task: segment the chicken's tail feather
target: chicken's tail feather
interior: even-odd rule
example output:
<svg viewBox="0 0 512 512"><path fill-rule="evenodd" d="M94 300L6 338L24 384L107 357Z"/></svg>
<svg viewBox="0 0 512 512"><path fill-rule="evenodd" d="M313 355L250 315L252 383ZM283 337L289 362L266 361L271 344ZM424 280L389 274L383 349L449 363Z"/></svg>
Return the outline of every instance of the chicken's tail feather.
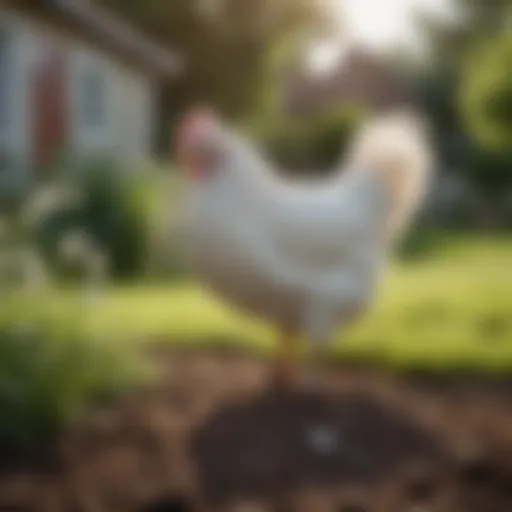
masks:
<svg viewBox="0 0 512 512"><path fill-rule="evenodd" d="M420 206L428 188L432 167L432 157L426 129L419 117L407 112L396 112L382 117L373 121L358 134L351 148L349 156L351 168L374 172L381 176L391 193L391 206L387 220L385 236L387 240L393 240L405 230L414 214Z"/></svg>

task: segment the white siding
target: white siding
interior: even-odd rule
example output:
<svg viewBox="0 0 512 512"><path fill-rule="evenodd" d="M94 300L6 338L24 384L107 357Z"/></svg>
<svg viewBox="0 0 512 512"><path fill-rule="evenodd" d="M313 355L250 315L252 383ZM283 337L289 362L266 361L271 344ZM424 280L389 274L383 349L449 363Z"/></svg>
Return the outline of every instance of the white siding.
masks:
<svg viewBox="0 0 512 512"><path fill-rule="evenodd" d="M151 153L154 94L151 80L143 75L132 72L128 75L123 67L113 65L110 69L110 77L111 91L115 91L115 96L110 104L110 112L116 137L115 143L120 155L127 163L137 165L144 156Z"/></svg>
<svg viewBox="0 0 512 512"><path fill-rule="evenodd" d="M104 56L91 51L84 47L74 46L70 48L72 57L69 62L70 96L70 111L71 119L70 128L71 132L70 137L71 147L81 153L99 153L116 154L114 122L110 105L115 98L116 92L111 83L109 62ZM86 75L91 72L96 73L101 81L102 93L104 97L101 107L102 111L102 121L97 125L88 123L84 111L84 86Z"/></svg>
<svg viewBox="0 0 512 512"><path fill-rule="evenodd" d="M116 157L123 162L136 164L147 159L151 153L151 143L154 101L152 80L145 75L123 65L114 58L75 42L71 42L71 51L73 56L70 62L71 82L72 141L74 149L84 153L104 152ZM80 103L81 80L88 65L94 67L102 76L106 96L104 125L97 128L89 128L83 124L79 113Z"/></svg>
<svg viewBox="0 0 512 512"><path fill-rule="evenodd" d="M57 44L65 50L68 56L69 90L70 133L69 137L71 149L82 154L105 152L122 161L136 164L149 158L151 151L151 133L153 121L153 85L151 77L123 64L110 54L89 46L80 40L64 36L51 27L46 26L18 13L0 7L0 27L5 27L12 36L14 44L14 63L12 79L12 116L13 122L8 133L0 133L0 144L18 156L24 164L31 165L32 123L29 88L31 72L44 56L48 44ZM93 66L101 73L105 86L106 101L105 124L94 129L84 124L80 114L80 108L83 74L88 66Z"/></svg>
<svg viewBox="0 0 512 512"><path fill-rule="evenodd" d="M25 78L28 73L31 58L30 43L28 35L19 24L15 24L15 19L7 15L1 17L1 29L8 39L10 56L9 74L6 78L8 82L6 93L10 104L9 123L0 134L0 143L4 149L16 159L22 163L27 162L28 136L28 125L29 121L28 106L26 101L28 84Z"/></svg>

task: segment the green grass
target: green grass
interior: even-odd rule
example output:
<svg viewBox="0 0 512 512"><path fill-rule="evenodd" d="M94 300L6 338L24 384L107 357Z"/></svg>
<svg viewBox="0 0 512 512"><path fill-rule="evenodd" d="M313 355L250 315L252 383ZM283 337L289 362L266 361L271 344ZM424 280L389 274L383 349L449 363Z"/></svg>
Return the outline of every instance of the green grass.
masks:
<svg viewBox="0 0 512 512"><path fill-rule="evenodd" d="M504 372L512 369L512 239L487 236L465 236L445 236L433 251L423 258L395 265L390 270L379 292L374 306L362 320L348 332L341 333L333 348L333 357L347 360L383 364L402 369L431 369L440 370L467 369ZM18 292L9 294L4 300L3 314L5 318L28 322L43 318L58 330L62 318L77 314L81 319L81 329L89 329L96 334L127 342L162 338L177 344L196 345L236 344L267 352L273 349L273 331L266 326L239 316L217 302L193 283L162 285L129 285L108 288L99 299L89 302L85 301L82 293L72 289L55 289L39 293Z"/></svg>

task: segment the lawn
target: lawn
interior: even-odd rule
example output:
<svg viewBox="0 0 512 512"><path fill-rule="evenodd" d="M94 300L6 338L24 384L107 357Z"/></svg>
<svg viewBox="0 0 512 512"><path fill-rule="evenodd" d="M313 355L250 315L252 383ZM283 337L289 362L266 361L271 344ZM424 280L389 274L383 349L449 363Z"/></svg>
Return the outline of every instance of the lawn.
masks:
<svg viewBox="0 0 512 512"><path fill-rule="evenodd" d="M374 305L365 318L347 332L340 333L332 352L336 358L386 364L405 369L422 367L443 370L471 368L492 371L512 371L512 239L503 237L454 235L443 238L431 254L392 266L382 286ZM89 297L82 292L68 288L56 288L39 292L11 292L4 297L3 318L18 319L22 325L43 318L57 330L63 322L76 322L79 329L89 329L110 339L133 341L164 339L170 343L191 345L238 344L266 353L273 348L273 331L266 326L240 316L221 305L192 282L159 285L139 284L109 287L98 296Z"/></svg>

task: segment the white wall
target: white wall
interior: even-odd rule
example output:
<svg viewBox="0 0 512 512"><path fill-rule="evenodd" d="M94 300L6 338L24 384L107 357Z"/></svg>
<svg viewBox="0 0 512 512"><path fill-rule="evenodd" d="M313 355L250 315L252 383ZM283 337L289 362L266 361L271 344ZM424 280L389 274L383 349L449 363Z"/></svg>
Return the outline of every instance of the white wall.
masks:
<svg viewBox="0 0 512 512"><path fill-rule="evenodd" d="M150 158L154 108L153 83L151 77L123 64L109 53L103 52L81 41L57 32L54 28L35 21L20 13L0 8L0 27L4 27L12 36L15 63L12 76L12 125L7 133L0 133L0 143L19 156L25 165L31 164L32 118L29 105L29 87L30 73L44 57L48 45L56 44L65 49L68 55L69 91L68 104L71 117L69 140L72 150L86 154L105 152L123 161L136 165ZM80 115L80 97L83 85L83 74L92 66L99 72L105 87L105 121L101 127L89 128Z"/></svg>
<svg viewBox="0 0 512 512"><path fill-rule="evenodd" d="M73 57L70 62L71 87L72 129L72 140L74 148L87 153L104 152L115 156L124 162L136 164L150 155L151 149L153 110L153 87L150 78L124 66L115 59L107 55L99 53L73 41L72 46ZM80 97L83 84L83 75L92 69L100 75L104 83L105 105L105 122L99 127L88 127L80 117Z"/></svg>
<svg viewBox="0 0 512 512"><path fill-rule="evenodd" d="M16 160L20 162L21 167L26 167L30 160L30 148L29 131L30 115L28 109L28 83L26 79L28 75L33 55L33 46L26 26L19 22L18 18L2 10L0 14L0 26L3 33L7 36L10 43L10 67L5 78L8 82L7 92L10 103L10 122L4 131L0 132L0 143L3 149L14 156Z"/></svg>
<svg viewBox="0 0 512 512"><path fill-rule="evenodd" d="M117 154L129 163L137 164L137 162L151 153L155 97L154 92L154 85L148 77L130 70L128 74L124 67L115 62L111 62L108 70L109 80L109 89L112 97L109 103L110 118L112 121L113 143L117 149Z"/></svg>

